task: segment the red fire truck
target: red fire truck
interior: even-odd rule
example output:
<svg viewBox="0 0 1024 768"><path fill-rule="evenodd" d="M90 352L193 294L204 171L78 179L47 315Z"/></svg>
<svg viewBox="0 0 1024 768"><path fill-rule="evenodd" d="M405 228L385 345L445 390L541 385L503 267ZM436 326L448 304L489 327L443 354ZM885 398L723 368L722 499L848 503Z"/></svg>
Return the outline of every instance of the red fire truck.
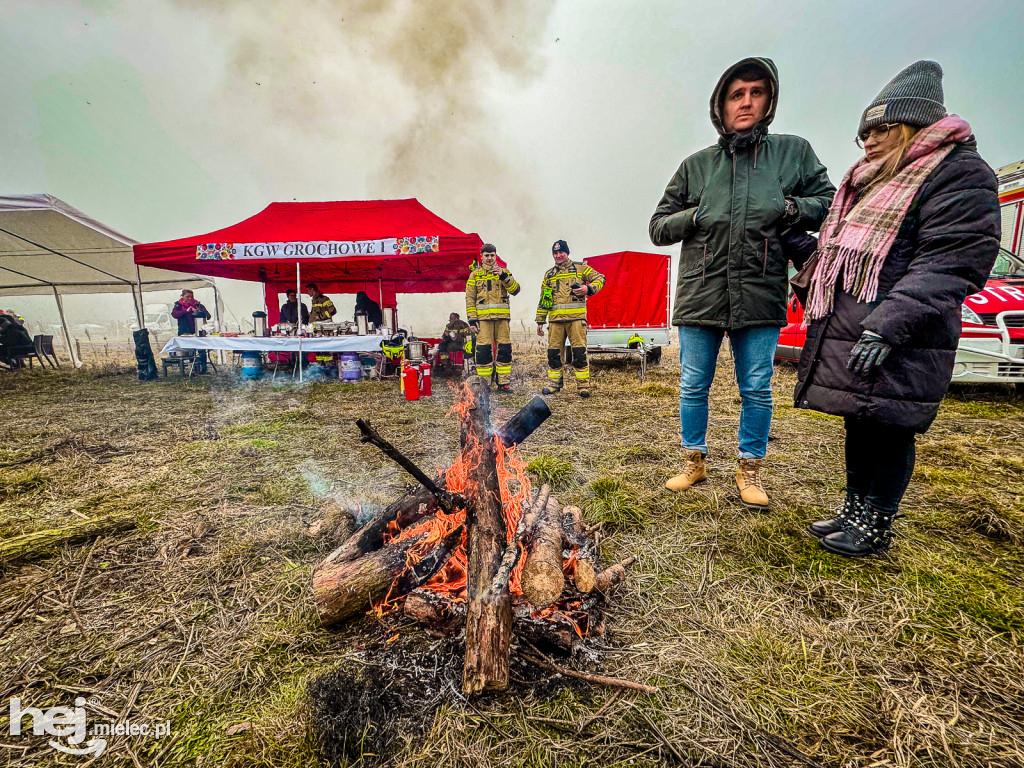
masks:
<svg viewBox="0 0 1024 768"><path fill-rule="evenodd" d="M1002 218L1002 242L998 258L984 290L967 298L962 311L962 333L953 373L953 383L1011 383L1024 390L1024 161L997 170ZM791 296L788 308L787 326L782 329L776 360L798 361L804 343L803 308L795 296Z"/></svg>

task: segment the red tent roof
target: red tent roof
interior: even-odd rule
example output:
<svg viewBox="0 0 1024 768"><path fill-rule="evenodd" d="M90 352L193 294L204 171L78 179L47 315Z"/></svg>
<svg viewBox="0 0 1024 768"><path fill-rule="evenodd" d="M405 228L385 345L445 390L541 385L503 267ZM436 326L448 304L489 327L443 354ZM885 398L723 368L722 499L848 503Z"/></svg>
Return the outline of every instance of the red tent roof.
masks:
<svg viewBox="0 0 1024 768"><path fill-rule="evenodd" d="M585 258L585 262L606 277L605 286L599 293L587 300L587 326L592 329L639 328L669 328L670 255L626 251Z"/></svg>
<svg viewBox="0 0 1024 768"><path fill-rule="evenodd" d="M476 233L465 233L429 211L415 199L396 200L273 203L259 213L239 223L214 232L164 242L134 245L135 263L146 266L267 283L283 288L296 285L296 261L301 264L301 282L317 282L324 292L354 293L364 289L374 297L382 280L385 295L463 291L470 263L478 258L482 241Z"/></svg>

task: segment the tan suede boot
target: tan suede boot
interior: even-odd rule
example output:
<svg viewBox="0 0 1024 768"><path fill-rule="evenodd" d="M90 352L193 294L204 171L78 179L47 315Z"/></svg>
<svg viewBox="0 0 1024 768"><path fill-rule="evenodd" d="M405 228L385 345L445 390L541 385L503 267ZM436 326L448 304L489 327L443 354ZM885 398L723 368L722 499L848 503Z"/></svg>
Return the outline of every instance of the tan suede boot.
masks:
<svg viewBox="0 0 1024 768"><path fill-rule="evenodd" d="M683 491L695 484L703 481L707 478L705 465L703 456L700 450L684 450L686 456L682 473L669 479L665 484L666 488L672 491Z"/></svg>
<svg viewBox="0 0 1024 768"><path fill-rule="evenodd" d="M763 459L739 459L736 477L736 481L740 494L742 504L749 508L764 510L769 507L769 499L760 476L760 471L763 464Z"/></svg>

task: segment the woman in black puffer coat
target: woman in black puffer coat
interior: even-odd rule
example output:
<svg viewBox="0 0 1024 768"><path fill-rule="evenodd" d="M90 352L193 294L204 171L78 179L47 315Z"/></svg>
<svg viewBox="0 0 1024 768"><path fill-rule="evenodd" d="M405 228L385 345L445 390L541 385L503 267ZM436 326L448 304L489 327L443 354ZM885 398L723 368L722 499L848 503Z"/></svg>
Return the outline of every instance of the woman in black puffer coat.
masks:
<svg viewBox="0 0 1024 768"><path fill-rule="evenodd" d="M941 70L936 62L916 62L894 78L863 113L857 139L866 155L848 171L820 233L806 311L807 337L799 365L794 405L845 417L847 497L834 518L810 525L825 549L844 556L861 556L885 550L890 541L890 528L913 471L915 436L929 429L950 381L961 329L961 306L966 296L982 289L998 253L1000 222L995 174L979 155L969 126L955 115L947 115L942 102ZM805 255L816 246L812 237L801 241Z"/></svg>

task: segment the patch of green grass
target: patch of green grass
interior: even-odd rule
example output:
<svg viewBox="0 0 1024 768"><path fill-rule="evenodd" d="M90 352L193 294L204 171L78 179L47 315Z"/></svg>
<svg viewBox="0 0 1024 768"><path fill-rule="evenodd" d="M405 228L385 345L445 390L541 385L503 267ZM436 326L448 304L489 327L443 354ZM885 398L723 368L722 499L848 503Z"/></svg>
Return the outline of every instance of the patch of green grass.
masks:
<svg viewBox="0 0 1024 768"><path fill-rule="evenodd" d="M639 392L649 397L658 398L673 396L678 394L678 388L654 382L646 382L639 388Z"/></svg>
<svg viewBox="0 0 1024 768"><path fill-rule="evenodd" d="M312 496L309 486L301 480L277 478L260 483L258 492L261 503L267 506L272 506L296 504L312 504Z"/></svg>
<svg viewBox="0 0 1024 768"><path fill-rule="evenodd" d="M0 499L30 493L44 487L49 481L49 476L39 466L29 466L19 470L15 470L0 475Z"/></svg>
<svg viewBox="0 0 1024 768"><path fill-rule="evenodd" d="M931 486L964 488L970 486L974 477L972 473L962 470L918 465L914 471L914 478Z"/></svg>
<svg viewBox="0 0 1024 768"><path fill-rule="evenodd" d="M269 449L276 448L279 444L280 441L260 438L255 438L249 441L249 443L252 447L264 449Z"/></svg>
<svg viewBox="0 0 1024 768"><path fill-rule="evenodd" d="M940 633L945 632L950 625L962 616L979 625L999 634L1024 633L1024 590L1010 585L989 570L980 568L965 559L936 570L918 568L904 572L908 587L925 594L931 599L926 610L919 614L919 620L925 621Z"/></svg>
<svg viewBox="0 0 1024 768"><path fill-rule="evenodd" d="M585 499L582 505L589 519L604 522L613 526L632 528L644 526L648 520L648 512L637 489L617 479L609 477L602 477L593 481L588 487L590 498Z"/></svg>
<svg viewBox="0 0 1024 768"><path fill-rule="evenodd" d="M575 479L575 474L572 464L568 461L544 454L540 454L527 464L527 471L536 475L540 484L550 484L553 489L560 490L566 488L572 484Z"/></svg>

